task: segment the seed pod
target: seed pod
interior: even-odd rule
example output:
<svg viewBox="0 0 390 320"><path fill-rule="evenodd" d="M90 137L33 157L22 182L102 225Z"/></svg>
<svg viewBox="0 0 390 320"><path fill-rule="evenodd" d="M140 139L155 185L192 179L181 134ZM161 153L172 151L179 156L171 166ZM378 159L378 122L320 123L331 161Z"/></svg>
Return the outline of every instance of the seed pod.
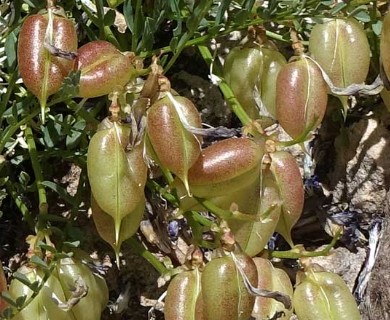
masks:
<svg viewBox="0 0 390 320"><path fill-rule="evenodd" d="M254 213L260 216L261 221L245 221L234 219L228 220L228 223L235 237L235 239L245 253L252 257L256 255L262 251L274 232L278 223L281 212L281 202L279 193L279 189L270 173L264 172L262 179L263 188L256 188L256 198L254 199L247 197L252 193L248 192L247 193L246 201L256 203L256 212ZM246 211L242 211L246 213L253 213Z"/></svg>
<svg viewBox="0 0 390 320"><path fill-rule="evenodd" d="M147 116L147 133L151 143L153 150L157 157L157 162L172 172L182 180L189 193L188 180L187 176L189 168L193 166L200 154L201 150L199 139L184 126L188 125L194 127L201 128L201 121L199 113L193 103L185 97L175 96L170 95L170 97L166 96L154 103L148 111Z"/></svg>
<svg viewBox="0 0 390 320"><path fill-rule="evenodd" d="M226 58L224 66L224 78L231 88L236 98L240 103L248 115L253 119L259 118L259 109L254 98L254 92L259 79L259 72L262 68L263 62L262 54L258 47L235 47L230 52Z"/></svg>
<svg viewBox="0 0 390 320"><path fill-rule="evenodd" d="M116 241L115 225L115 221L113 217L103 211L98 205L96 201L92 195L91 202L92 216L97 230L101 238L111 245L115 252L117 264L119 261L119 255L122 242L130 238L135 234L138 229L144 213L145 207L145 199L141 199L140 203L135 207L134 211L124 217L121 221L118 238Z"/></svg>
<svg viewBox="0 0 390 320"><path fill-rule="evenodd" d="M211 260L206 266L202 274L201 281L202 289L203 315L205 320L246 320L250 317L255 301L255 297L250 294L245 286L244 281L230 253L229 255ZM245 254L234 254L238 262L242 267L244 272L252 285L257 283L257 269L252 259Z"/></svg>
<svg viewBox="0 0 390 320"><path fill-rule="evenodd" d="M291 237L291 230L300 217L302 213L304 201L304 189L299 167L294 157L289 153L285 151L277 151L270 154L271 161L270 170L274 176L277 185L279 189L280 197L282 204L282 211L276 230L279 233L284 237L291 247L293 247L293 243Z"/></svg>
<svg viewBox="0 0 390 320"><path fill-rule="evenodd" d="M258 257L253 258L253 259L258 271L258 288L265 289L271 291L277 291L285 294L291 297L293 296L293 288L290 280L287 274L282 269L274 268L272 264L269 260ZM289 320L293 311L285 308L286 307L282 303L271 298L261 297L256 297L256 299L252 314L252 317L256 319L256 320L271 319L275 314L283 312L285 314L277 319L282 320Z"/></svg>
<svg viewBox="0 0 390 320"><path fill-rule="evenodd" d="M385 88L384 87L380 93L380 95L388 111L390 112L390 91Z"/></svg>
<svg viewBox="0 0 390 320"><path fill-rule="evenodd" d="M276 118L276 85L277 77L279 73L283 66L287 64L286 58L279 52L275 50L268 48L262 47L261 50L263 57L263 66L260 72L260 76L257 85L258 90L263 104L266 109L273 118Z"/></svg>
<svg viewBox="0 0 390 320"><path fill-rule="evenodd" d="M380 40L380 57L384 72L388 79L390 79L390 15L388 14L387 13L383 21L382 32Z"/></svg>
<svg viewBox="0 0 390 320"><path fill-rule="evenodd" d="M0 292L6 292L7 290L7 282L2 265L1 260L0 263ZM7 306L8 305L5 300L3 300L0 296L0 315Z"/></svg>
<svg viewBox="0 0 390 320"><path fill-rule="evenodd" d="M228 193L232 193L245 187L251 184L259 177L260 163L264 153L264 144L259 144L248 138L231 138L214 143L202 151L201 155L188 172L188 179L191 191L195 196L209 199L215 197L226 195Z"/></svg>
<svg viewBox="0 0 390 320"><path fill-rule="evenodd" d="M60 261L55 267L51 274L33 300L12 318L15 320L27 320L31 319L44 320L92 320L99 319L102 311L106 306L108 302L108 289L103 278L94 275L88 267L75 259L68 258ZM26 301L31 297L34 292L25 284L15 278L11 282L9 289L10 295L15 299L22 296L26 296ZM31 283L38 282L42 282L44 278L44 272L38 268L23 266L17 270L26 277ZM76 297L73 290L81 289L81 285L84 293L78 292L80 296Z"/></svg>
<svg viewBox="0 0 390 320"><path fill-rule="evenodd" d="M92 194L100 208L114 219L115 229L115 245L119 244L120 231L122 221L126 216L134 213L139 205L144 199L144 188L147 176L147 168L143 158L143 143L132 147L129 145L130 127L114 122L106 122L105 128L95 133L89 144L87 161L88 175L91 188Z"/></svg>
<svg viewBox="0 0 390 320"><path fill-rule="evenodd" d="M167 295L165 299L164 316L164 320L193 320L197 319L195 314L196 305L201 289L201 275L198 269L194 269L194 270L182 272L174 277L169 284L167 291Z"/></svg>
<svg viewBox="0 0 390 320"><path fill-rule="evenodd" d="M361 24L356 20L352 18L345 19L337 18L322 24L315 25L312 30L309 41L309 50L314 59L317 61L327 74L335 86L340 87L346 87L352 84L360 84L365 82L369 70L370 60L370 48L366 34ZM339 96L346 109L347 105L348 96Z"/></svg>
<svg viewBox="0 0 390 320"><path fill-rule="evenodd" d="M327 104L327 85L318 66L310 59L303 57L295 61L289 63L282 68L278 74L276 86L276 113L278 121L285 131L293 138L298 138L309 130L313 130L319 126L324 116Z"/></svg>
<svg viewBox="0 0 390 320"><path fill-rule="evenodd" d="M79 87L79 96L83 98L91 98L106 95L118 88L125 86L135 75L135 70L133 64L135 57L133 53L122 53L112 44L106 41L97 40L89 42L78 49L77 54L77 58L75 62L75 68L81 72Z"/></svg>
<svg viewBox="0 0 390 320"><path fill-rule="evenodd" d="M317 271L311 268L305 272L297 275L297 283L293 297L293 303L296 314L300 320L315 320L320 319L327 320L331 320L335 319L340 320L361 319L361 317L354 298L342 278L334 273L323 271Z"/></svg>
<svg viewBox="0 0 390 320"><path fill-rule="evenodd" d="M64 79L73 68L73 61L50 53L46 47L45 40L50 42L50 38L44 39L48 29L52 29L52 41L50 45L64 52L75 52L77 49L77 37L74 23L68 18L62 8L56 8L55 12L51 9L50 13L52 17L52 26L49 22L49 15L47 12L41 13L27 17L22 26L19 34L18 47L18 60L19 70L24 83L29 91L31 91L38 99L42 107L43 116L45 111L47 98L58 91L62 85Z"/></svg>

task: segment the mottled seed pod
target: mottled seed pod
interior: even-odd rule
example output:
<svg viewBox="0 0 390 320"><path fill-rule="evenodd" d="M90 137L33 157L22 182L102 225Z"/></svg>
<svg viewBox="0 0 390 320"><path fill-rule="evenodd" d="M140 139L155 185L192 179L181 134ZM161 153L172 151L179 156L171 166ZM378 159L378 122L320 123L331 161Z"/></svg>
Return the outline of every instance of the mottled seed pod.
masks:
<svg viewBox="0 0 390 320"><path fill-rule="evenodd" d="M317 61L327 74L335 86L340 87L346 87L352 84L359 84L364 83L368 74L370 63L370 48L367 37L362 25L358 21L353 18L344 19L336 18L322 24L315 25L312 30L309 41L309 50L314 59ZM348 98L347 96L339 96L344 105L346 112Z"/></svg>
<svg viewBox="0 0 390 320"><path fill-rule="evenodd" d="M248 138L230 138L215 143L203 150L196 163L192 166L188 173L188 179L191 191L194 196L208 198L222 196L239 190L253 183L259 176L260 163L264 153L264 145L259 144Z"/></svg>
<svg viewBox="0 0 390 320"><path fill-rule="evenodd" d="M202 125L200 115L195 106L190 100L184 97L170 95L163 98L154 103L147 112L147 126L146 131L158 163L172 172L183 181L188 193L190 192L188 184L188 171L194 164L198 158L201 152L200 139L189 131L186 126L201 128Z"/></svg>
<svg viewBox="0 0 390 320"><path fill-rule="evenodd" d="M29 91L31 91L38 99L42 107L44 115L47 98L58 91L62 85L64 79L73 68L72 56L68 59L62 56L58 56L54 53L61 51L65 53L76 52L77 48L77 36L74 24L71 20L67 18L65 13L60 7L55 10L50 9L50 20L48 12L41 13L27 17L22 26L19 34L18 45L18 64L20 73L24 83ZM49 52L49 47L56 52ZM45 34L52 34L51 38Z"/></svg>
<svg viewBox="0 0 390 320"><path fill-rule="evenodd" d="M75 62L75 69L81 72L80 76L79 91L78 96L85 98L89 98L107 95L116 89L120 89L128 83L135 75L135 69L133 64L135 57L133 53L122 53L112 44L106 41L97 40L89 42L78 49L77 54L77 58Z"/></svg>
<svg viewBox="0 0 390 320"><path fill-rule="evenodd" d="M293 243L291 237L291 229L299 219L302 213L304 201L304 189L299 167L294 157L289 152L283 151L277 151L270 154L271 161L270 168L276 182L279 192L282 205L282 212L276 228L276 231L280 233L292 247Z"/></svg>
<svg viewBox="0 0 390 320"><path fill-rule="evenodd" d="M254 98L254 92L259 79L259 73L263 65L263 59L262 54L258 47L235 47L230 52L226 58L224 66L224 78L231 88L235 96L249 116L253 119L260 118L259 109Z"/></svg>
<svg viewBox="0 0 390 320"><path fill-rule="evenodd" d="M299 59L289 63L282 68L278 74L276 86L276 115L279 122L283 128L292 138L296 138L300 137L309 131L317 128L323 119L326 109L328 96L327 98L328 87L318 66L311 60L305 57Z"/></svg>
<svg viewBox="0 0 390 320"><path fill-rule="evenodd" d="M201 277L202 290L203 314L204 320L247 320L250 316L254 305L255 299L248 291L245 285L241 274L237 268L236 264L239 263L248 279L252 285L257 284L257 269L252 259L245 254L235 254L235 262L231 254L211 260L206 266Z"/></svg>
<svg viewBox="0 0 390 320"><path fill-rule="evenodd" d="M167 291L167 295L165 299L164 316L164 320L196 320L196 306L199 295L201 291L201 273L197 268L193 270L182 272L174 277L169 284Z"/></svg>
<svg viewBox="0 0 390 320"><path fill-rule="evenodd" d="M258 257L253 258L253 259L257 268L258 274L258 281L257 288L264 289L271 291L278 291L292 298L293 294L293 289L292 284L287 274L281 269L275 268L269 260ZM252 317L257 320L270 319L274 317L276 313L282 315L277 319L284 320L289 320L293 312L293 309L286 309L283 303L271 298L263 297L256 297L256 299L252 314Z"/></svg>
<svg viewBox="0 0 390 320"><path fill-rule="evenodd" d="M115 122L105 121L101 130L97 131L90 141L87 160L88 176L93 196L101 210L112 217L114 221L115 231L115 244L119 243L120 233L122 220L127 216L136 212L141 202L144 201L144 191L147 175L147 168L143 158L143 144L141 143L135 146L130 146L129 138L131 130L128 126Z"/></svg>
<svg viewBox="0 0 390 320"><path fill-rule="evenodd" d="M245 253L252 257L256 255L262 251L274 232L278 223L282 210L279 189L269 172L263 172L261 181L262 185L260 189L260 182L257 188L253 187L256 191L254 198L247 196L252 194L249 189L246 193L246 197L247 207L250 203L254 203L256 208L255 212L242 211L242 212L252 214L257 214L260 220L258 221L246 221L234 219L228 220L228 223L234 235L235 239ZM241 209L239 205L239 211Z"/></svg>
<svg viewBox="0 0 390 320"><path fill-rule="evenodd" d="M341 277L333 273L310 268L303 273L297 274L297 283L293 297L293 303L296 314L300 320L315 320L320 319L327 320L331 320L335 319L339 320L362 319L355 300L349 289Z"/></svg>

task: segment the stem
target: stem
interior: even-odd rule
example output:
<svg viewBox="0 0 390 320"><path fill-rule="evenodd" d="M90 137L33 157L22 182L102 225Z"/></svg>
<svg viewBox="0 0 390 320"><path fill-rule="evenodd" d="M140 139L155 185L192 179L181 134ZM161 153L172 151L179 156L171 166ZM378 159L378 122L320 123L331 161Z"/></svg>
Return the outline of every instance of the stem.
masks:
<svg viewBox="0 0 390 320"><path fill-rule="evenodd" d="M270 257L276 258L291 259L298 259L304 257L315 257L328 255L330 251L335 245L340 237L342 233L342 231L338 231L334 236L331 242L323 249L319 251L307 251L305 250L303 251L296 248L286 251L274 251L270 252Z"/></svg>
<svg viewBox="0 0 390 320"><path fill-rule="evenodd" d="M34 229L34 223L29 210L25 203L21 200L20 196L15 189L14 185L9 179L5 184L8 194L10 194L14 200L15 203L18 208L22 214L23 217L31 229Z"/></svg>
<svg viewBox="0 0 390 320"><path fill-rule="evenodd" d="M166 267L150 252L134 237L133 237L126 241L127 242L128 242L133 251L137 254L141 256L145 259L162 275L166 273L167 271Z"/></svg>
<svg viewBox="0 0 390 320"><path fill-rule="evenodd" d="M247 125L253 121L247 114L239 102L235 97L233 92L230 87L222 77L218 85L225 99L228 103L232 110L239 119L243 125ZM204 60L210 68L212 64L216 75L219 76L223 73L222 72L217 64L213 64L213 58L210 51L208 47L204 45L198 45L198 48Z"/></svg>
<svg viewBox="0 0 390 320"><path fill-rule="evenodd" d="M39 162L38 155L34 138L32 130L30 126L26 124L25 135L27 144L34 173L37 187L38 191L39 201L39 215L48 214L48 207L45 186L41 183L44 181L43 177L42 168Z"/></svg>

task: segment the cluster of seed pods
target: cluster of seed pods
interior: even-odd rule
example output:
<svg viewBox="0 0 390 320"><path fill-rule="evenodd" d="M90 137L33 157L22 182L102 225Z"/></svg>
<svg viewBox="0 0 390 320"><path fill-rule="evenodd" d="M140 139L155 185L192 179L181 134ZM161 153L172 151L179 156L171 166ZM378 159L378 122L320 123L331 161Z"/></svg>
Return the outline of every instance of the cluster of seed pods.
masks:
<svg viewBox="0 0 390 320"><path fill-rule="evenodd" d="M145 117L145 133L135 139L134 127L114 117L104 119L90 142L88 153L88 175L92 193L91 206L96 227L102 238L112 246L118 258L122 242L134 235L144 214L145 200L144 190L147 178L146 152L161 168L173 173L175 179L170 187L177 190L181 212L205 209L202 201L209 201L223 210L234 212L226 220L235 239L234 249L219 250L219 255L202 267L197 266L178 275L170 282L166 300L165 319L228 320L263 319L282 312L287 320L292 311L274 299L254 296L249 291L248 284L271 291L280 291L286 296L293 296L291 283L283 271L273 268L269 261L256 257L265 247L274 232L281 234L290 246L294 246L290 231L301 216L304 199L303 185L298 164L291 154L283 150L271 151L266 149L267 136L257 139L248 136L221 140L202 150L202 137L193 133L192 129L202 129L201 119L196 107L191 101L172 92L155 90L155 78L145 83L141 97L148 101L134 118L139 126ZM288 62L283 55L272 47L253 43L231 50L224 67L224 76L240 103L251 118L256 119L263 116L275 118L292 138L299 139L320 125L326 110L329 86L324 77L324 71L335 86L343 87L364 81L368 73L369 49L367 39L359 23L352 19L334 19L313 28L309 46L312 58L300 53ZM61 11L51 9L27 18L20 32L18 55L19 68L25 85L38 99L45 115L46 99L60 89L64 79L72 71L80 71L79 97L88 98L106 95L124 86L136 77L136 57L130 53L123 53L110 43L103 41L93 41L77 49L77 38L73 23ZM300 282L294 294L294 301L306 299L312 303L308 308L317 310L311 314L298 302L295 311L301 319L315 319L316 311L335 308L334 315L342 314L345 310L357 316L355 305L339 280L329 273L306 272L306 278ZM390 72L386 54L382 54L382 63L386 75ZM387 41L384 36L380 50L387 53ZM316 290L323 292L324 298L312 293ZM340 304L335 299L339 295L345 298ZM353 61L357 59L360 63L358 69ZM331 282L333 291L326 286ZM384 35L389 32L386 28L385 22Z"/></svg>

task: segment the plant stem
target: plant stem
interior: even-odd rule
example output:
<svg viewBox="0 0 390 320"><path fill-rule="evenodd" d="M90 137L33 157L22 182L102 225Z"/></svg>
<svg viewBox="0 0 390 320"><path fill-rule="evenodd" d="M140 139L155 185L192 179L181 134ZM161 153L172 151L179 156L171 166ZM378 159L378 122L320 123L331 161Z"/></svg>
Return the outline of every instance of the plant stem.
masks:
<svg viewBox="0 0 390 320"><path fill-rule="evenodd" d="M167 271L166 267L150 252L134 237L133 237L126 241L130 246L135 253L141 256L145 259L162 275L166 273Z"/></svg>
<svg viewBox="0 0 390 320"><path fill-rule="evenodd" d="M42 183L44 180L41 166L39 162L38 155L34 138L32 130L30 126L26 124L25 133L26 141L27 143L33 170L34 172L36 185L37 185L39 201L39 213L40 215L48 213L48 207L45 187Z"/></svg>
<svg viewBox="0 0 390 320"><path fill-rule="evenodd" d="M34 229L34 223L29 210L25 203L24 203L15 189L14 185L9 179L5 184L8 194L10 194L14 200L15 203L18 208L22 214L23 217L31 229Z"/></svg>

